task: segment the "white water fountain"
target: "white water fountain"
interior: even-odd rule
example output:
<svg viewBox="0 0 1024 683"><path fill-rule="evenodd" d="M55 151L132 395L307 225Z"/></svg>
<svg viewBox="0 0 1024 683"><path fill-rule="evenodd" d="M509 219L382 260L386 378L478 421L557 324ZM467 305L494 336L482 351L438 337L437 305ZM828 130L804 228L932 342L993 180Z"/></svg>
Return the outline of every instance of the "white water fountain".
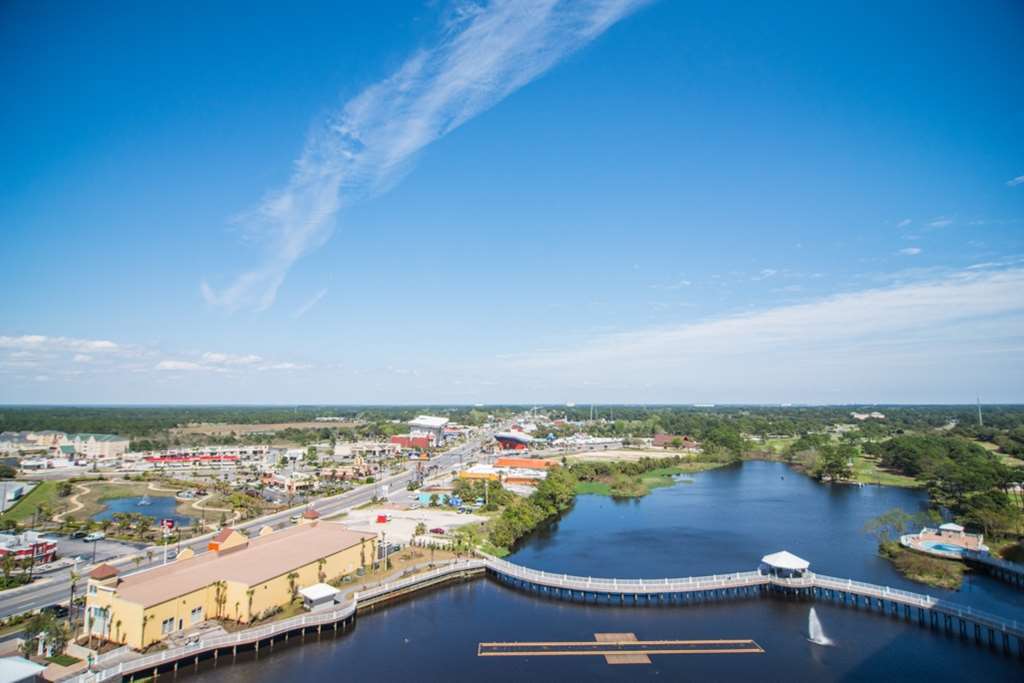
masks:
<svg viewBox="0 0 1024 683"><path fill-rule="evenodd" d="M811 607L808 616L808 640L813 643L818 645L827 646L833 645L833 641L825 635L819 618L814 607Z"/></svg>

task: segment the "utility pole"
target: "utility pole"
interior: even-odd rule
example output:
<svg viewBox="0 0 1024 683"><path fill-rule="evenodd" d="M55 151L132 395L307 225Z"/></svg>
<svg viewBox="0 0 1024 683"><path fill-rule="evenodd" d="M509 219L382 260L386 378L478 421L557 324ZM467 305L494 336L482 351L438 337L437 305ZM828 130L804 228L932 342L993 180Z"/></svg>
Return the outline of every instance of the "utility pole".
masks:
<svg viewBox="0 0 1024 683"><path fill-rule="evenodd" d="M978 421L979 427L983 426L983 422L981 409L980 402L980 395L977 398L977 403Z"/></svg>

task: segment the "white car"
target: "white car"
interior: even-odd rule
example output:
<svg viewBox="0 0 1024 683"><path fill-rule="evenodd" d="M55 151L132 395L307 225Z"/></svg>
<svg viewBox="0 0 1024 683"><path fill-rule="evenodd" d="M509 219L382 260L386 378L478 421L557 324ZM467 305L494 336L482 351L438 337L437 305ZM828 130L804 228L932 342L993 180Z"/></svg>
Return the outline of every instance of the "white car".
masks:
<svg viewBox="0 0 1024 683"><path fill-rule="evenodd" d="M105 532L92 532L84 537L83 540L86 542L95 542L101 540L105 538Z"/></svg>

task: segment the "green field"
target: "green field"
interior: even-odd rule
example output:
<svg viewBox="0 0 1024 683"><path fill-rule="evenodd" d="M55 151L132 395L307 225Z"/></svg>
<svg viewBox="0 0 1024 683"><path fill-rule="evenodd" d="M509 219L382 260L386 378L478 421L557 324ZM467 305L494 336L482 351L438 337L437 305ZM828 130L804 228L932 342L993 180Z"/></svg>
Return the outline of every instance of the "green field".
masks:
<svg viewBox="0 0 1024 683"><path fill-rule="evenodd" d="M17 522L23 522L32 518L33 514L40 504L47 506L52 510L56 508L61 500L57 493L57 481L43 481L2 516L6 519L11 519Z"/></svg>
<svg viewBox="0 0 1024 683"><path fill-rule="evenodd" d="M919 488L922 484L913 478L884 470L879 468L876 460L860 455L854 459L853 464L854 480L863 483L912 488Z"/></svg>

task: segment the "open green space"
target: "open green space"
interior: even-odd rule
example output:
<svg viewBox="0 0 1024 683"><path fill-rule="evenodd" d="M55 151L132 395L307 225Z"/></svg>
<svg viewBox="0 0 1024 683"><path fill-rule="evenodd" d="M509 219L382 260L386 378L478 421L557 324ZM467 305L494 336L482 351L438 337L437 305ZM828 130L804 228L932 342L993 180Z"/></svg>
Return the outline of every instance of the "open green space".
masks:
<svg viewBox="0 0 1024 683"><path fill-rule="evenodd" d="M57 481L44 481L39 484L3 515L4 519L12 520L21 523L31 519L37 509L50 510L56 509L62 499L58 496Z"/></svg>
<svg viewBox="0 0 1024 683"><path fill-rule="evenodd" d="M923 484L914 478L881 468L876 458L859 455L853 459L853 477L855 481L867 484L876 484L890 486L913 488L920 488Z"/></svg>

